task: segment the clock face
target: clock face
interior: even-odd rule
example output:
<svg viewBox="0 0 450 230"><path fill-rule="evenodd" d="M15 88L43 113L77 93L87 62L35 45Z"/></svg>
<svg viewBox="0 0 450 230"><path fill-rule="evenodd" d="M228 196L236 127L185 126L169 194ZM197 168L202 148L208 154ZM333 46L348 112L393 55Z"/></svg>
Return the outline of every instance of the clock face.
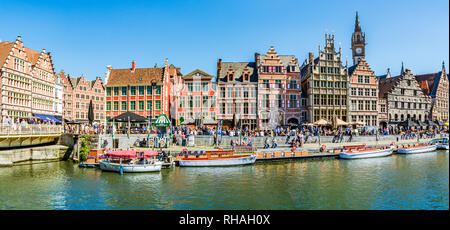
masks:
<svg viewBox="0 0 450 230"><path fill-rule="evenodd" d="M362 53L362 49L360 48L356 48L356 52L357 54L361 54Z"/></svg>

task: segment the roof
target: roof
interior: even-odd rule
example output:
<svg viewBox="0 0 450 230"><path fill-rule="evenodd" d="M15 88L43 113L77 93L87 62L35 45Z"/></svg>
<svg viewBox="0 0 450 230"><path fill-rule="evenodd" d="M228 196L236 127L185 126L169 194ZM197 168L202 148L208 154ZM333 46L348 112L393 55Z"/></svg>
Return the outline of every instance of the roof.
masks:
<svg viewBox="0 0 450 230"><path fill-rule="evenodd" d="M6 60L11 50L14 45L14 43L9 42L5 41L0 43L0 68L2 67Z"/></svg>
<svg viewBox="0 0 450 230"><path fill-rule="evenodd" d="M41 54L40 52L24 47L25 50L29 61L30 61L33 66L36 64Z"/></svg>
<svg viewBox="0 0 450 230"><path fill-rule="evenodd" d="M351 76L356 68L358 64L356 64L348 68L348 75Z"/></svg>
<svg viewBox="0 0 450 230"><path fill-rule="evenodd" d="M191 78L198 73L201 77L213 78L213 76L199 69L197 69L189 73L184 75L182 79Z"/></svg>
<svg viewBox="0 0 450 230"><path fill-rule="evenodd" d="M162 82L164 74L164 68L158 67L153 68L137 68L132 72L130 68L124 69L113 69L111 70L107 84L107 86L115 86L136 85L141 85L148 84L154 80L158 82Z"/></svg>
<svg viewBox="0 0 450 230"><path fill-rule="evenodd" d="M224 82L228 82L227 78L226 78L228 70L231 68L234 72L234 82L243 82L243 75L244 69L246 69L247 68L250 73L250 82L257 82L257 78L255 62L222 62L221 64L221 68L218 74L218 81L219 83Z"/></svg>
<svg viewBox="0 0 450 230"><path fill-rule="evenodd" d="M421 88L425 95L426 95L430 96L434 98L436 96L436 92L442 75L442 70L441 72L435 73L426 74L418 75L415 76L416 80L418 81Z"/></svg>

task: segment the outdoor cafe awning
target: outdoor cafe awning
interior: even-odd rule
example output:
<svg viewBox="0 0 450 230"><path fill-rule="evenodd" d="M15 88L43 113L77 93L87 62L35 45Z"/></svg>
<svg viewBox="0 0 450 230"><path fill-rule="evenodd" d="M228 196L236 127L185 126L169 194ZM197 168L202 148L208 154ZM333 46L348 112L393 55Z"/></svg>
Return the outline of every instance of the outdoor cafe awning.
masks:
<svg viewBox="0 0 450 230"><path fill-rule="evenodd" d="M321 119L313 123L315 125L320 125L318 126L322 125L324 126L327 125L331 124L327 121L323 119Z"/></svg>
<svg viewBox="0 0 450 230"><path fill-rule="evenodd" d="M61 121L57 119L53 116L52 115L36 114L31 114L35 117L44 121L50 122L54 121L56 123L61 123Z"/></svg>
<svg viewBox="0 0 450 230"><path fill-rule="evenodd" d="M107 152L106 155L114 157L125 157L130 158L137 157L141 157L141 153L143 153L143 157L154 157L158 155L158 153L157 151L149 150L144 151L130 150L123 150L121 151L117 151Z"/></svg>
<svg viewBox="0 0 450 230"><path fill-rule="evenodd" d="M144 117L134 113L128 111L128 112L123 113L117 116L112 118L115 122L129 122L127 121L134 122L146 122L147 120L148 119Z"/></svg>

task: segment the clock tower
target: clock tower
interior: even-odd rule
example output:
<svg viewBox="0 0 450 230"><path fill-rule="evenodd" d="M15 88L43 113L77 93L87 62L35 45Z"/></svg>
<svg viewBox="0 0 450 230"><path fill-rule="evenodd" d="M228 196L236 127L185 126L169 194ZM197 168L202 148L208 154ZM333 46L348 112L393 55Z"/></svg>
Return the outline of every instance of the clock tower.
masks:
<svg viewBox="0 0 450 230"><path fill-rule="evenodd" d="M362 59L364 59L365 55L365 44L366 46L365 39L365 33L362 33L360 23L359 24L358 12L356 12L355 28L353 33L352 36L351 44L352 50L353 64L356 65Z"/></svg>

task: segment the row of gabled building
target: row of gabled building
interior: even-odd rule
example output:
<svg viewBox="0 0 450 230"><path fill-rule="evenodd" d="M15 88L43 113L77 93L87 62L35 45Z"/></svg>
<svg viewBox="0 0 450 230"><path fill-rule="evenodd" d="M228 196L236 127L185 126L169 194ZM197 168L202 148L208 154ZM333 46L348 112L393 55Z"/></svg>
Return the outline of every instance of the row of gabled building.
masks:
<svg viewBox="0 0 450 230"><path fill-rule="evenodd" d="M334 34L325 34L325 47L319 45L317 58L313 53L309 53L307 59L301 64L294 55L279 55L273 46L264 54L254 53L254 60L246 62L226 62L218 58L216 76L198 69L183 75L180 68L168 63L167 58L164 66L149 68L136 68L136 63L132 61L131 68L115 69L108 65L104 82L99 76L94 80L87 80L85 76L73 77L63 71L55 73L50 54L45 51L38 52L24 47L19 36L15 42L0 42L1 92L2 98L1 103L2 117L25 118L44 116L54 116L59 119L87 122L89 102L93 103L94 121L101 122L109 121L116 116L129 111L153 120L162 113L168 115L176 125L207 125L215 126L219 120L227 127L237 126L250 129L272 129L278 126L314 123L322 119L332 123L344 122L372 127L395 125L406 120L420 121L433 120L448 122L449 97L448 90L448 76L443 62L441 71L432 74L414 75L411 70L402 68L399 76L391 76L389 68L386 75L377 76L366 61L365 38L356 13L355 27L351 39L352 59L353 65L349 66L347 59L343 62L340 47L336 48Z"/></svg>
<svg viewBox="0 0 450 230"><path fill-rule="evenodd" d="M417 121L436 120L448 122L448 76L443 65L441 72L414 76L410 69L402 70L399 76L390 76L390 71L385 75L377 77L365 59L365 35L362 31L357 13L351 41L353 65L343 64L340 47L336 49L333 35L326 34L323 50L319 45L319 53L316 58L313 53L309 53L308 58L301 65L295 55L279 55L272 46L265 54L255 53L253 62L226 62L221 59L217 60L217 72L215 76L198 69L182 76L179 68L168 64L167 59L165 66L152 68L136 68L134 60L130 69L114 69L108 65L106 76L106 118L109 119L126 111L130 111L152 119L161 114L168 114L176 125L215 125L219 121L223 121L224 126L237 126L252 129L272 129L278 126L293 124L313 123L323 119L331 123L339 121L373 127L395 125L408 119Z"/></svg>

